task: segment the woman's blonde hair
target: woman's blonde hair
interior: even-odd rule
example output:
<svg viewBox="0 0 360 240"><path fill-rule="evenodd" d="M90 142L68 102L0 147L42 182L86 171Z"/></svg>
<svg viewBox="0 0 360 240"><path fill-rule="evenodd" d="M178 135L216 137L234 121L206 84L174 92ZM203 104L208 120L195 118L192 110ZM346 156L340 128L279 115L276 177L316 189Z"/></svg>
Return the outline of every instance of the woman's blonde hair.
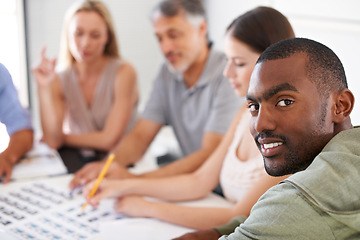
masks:
<svg viewBox="0 0 360 240"><path fill-rule="evenodd" d="M108 31L108 41L105 47L103 55L115 58L120 58L120 54L119 51L115 32L112 19L110 13L107 8L102 2L95 0L81 0L74 3L67 11L65 15L62 30L60 46L58 66L57 67L60 71L71 67L75 60L70 51L69 46L69 25L72 18L75 14L81 11L90 11L98 13L104 20L106 24Z"/></svg>

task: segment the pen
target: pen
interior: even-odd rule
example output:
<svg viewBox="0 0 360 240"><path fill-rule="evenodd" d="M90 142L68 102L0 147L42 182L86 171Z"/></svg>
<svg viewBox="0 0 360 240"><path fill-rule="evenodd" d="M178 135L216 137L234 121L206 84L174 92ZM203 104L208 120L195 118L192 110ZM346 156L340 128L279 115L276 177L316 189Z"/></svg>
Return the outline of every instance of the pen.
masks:
<svg viewBox="0 0 360 240"><path fill-rule="evenodd" d="M101 171L91 191L89 195L90 198L93 197L99 186L105 175L113 160L115 156L112 152L109 156L105 165ZM82 207L82 211L84 211L88 203L87 200Z"/></svg>

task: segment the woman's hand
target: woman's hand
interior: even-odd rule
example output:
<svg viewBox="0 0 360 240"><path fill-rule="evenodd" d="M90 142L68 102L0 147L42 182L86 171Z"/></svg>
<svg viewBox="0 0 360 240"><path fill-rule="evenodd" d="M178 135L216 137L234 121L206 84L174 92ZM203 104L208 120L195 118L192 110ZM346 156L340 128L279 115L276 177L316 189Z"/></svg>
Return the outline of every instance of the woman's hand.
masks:
<svg viewBox="0 0 360 240"><path fill-rule="evenodd" d="M100 184L94 196L90 197L90 194L95 184L96 180L95 180L91 182L85 186L83 194L89 204L96 208L99 204L99 203L102 199L107 198L122 197L124 192L125 183L121 180L116 180L104 179Z"/></svg>
<svg viewBox="0 0 360 240"><path fill-rule="evenodd" d="M136 217L153 217L148 214L148 212L151 208L152 202L146 200L142 197L138 196L131 195L133 196L126 196L118 199L116 203L115 204L115 208L116 212L127 215L127 216Z"/></svg>
<svg viewBox="0 0 360 240"><path fill-rule="evenodd" d="M45 56L46 49L45 45L42 49L41 54L41 61L39 65L35 67L32 71L34 75L37 82L39 88L46 88L50 86L50 84L55 77L56 73L55 72L55 68L56 60L55 58L51 59L50 59Z"/></svg>

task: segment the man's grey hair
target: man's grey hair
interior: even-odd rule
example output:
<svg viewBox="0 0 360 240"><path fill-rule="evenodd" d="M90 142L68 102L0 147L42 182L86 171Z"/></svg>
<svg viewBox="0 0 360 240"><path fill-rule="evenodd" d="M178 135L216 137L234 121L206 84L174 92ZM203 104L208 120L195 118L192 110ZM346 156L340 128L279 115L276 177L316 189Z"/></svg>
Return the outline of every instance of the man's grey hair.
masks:
<svg viewBox="0 0 360 240"><path fill-rule="evenodd" d="M152 20L156 15L161 15L167 17L173 17L179 14L184 13L186 18L193 26L198 27L202 22L206 20L205 11L201 0L163 0L156 5L153 10L151 16Z"/></svg>

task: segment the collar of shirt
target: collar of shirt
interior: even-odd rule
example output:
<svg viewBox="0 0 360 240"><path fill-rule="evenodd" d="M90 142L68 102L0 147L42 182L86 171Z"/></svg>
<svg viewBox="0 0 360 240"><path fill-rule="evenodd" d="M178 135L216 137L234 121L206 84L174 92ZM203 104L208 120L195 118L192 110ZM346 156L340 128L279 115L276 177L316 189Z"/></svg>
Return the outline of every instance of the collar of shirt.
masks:
<svg viewBox="0 0 360 240"><path fill-rule="evenodd" d="M212 47L212 43L210 43L209 46L210 51L209 52L208 58L207 58L205 66L198 80L193 87L187 89L186 93L188 94L192 94L193 93L198 89L205 87L209 82L213 73L214 72L210 69L217 65L215 65L216 63L216 59L211 56L214 54L214 51ZM184 79L182 74L176 74L175 78L176 80L177 81L182 82L186 88L185 84Z"/></svg>

